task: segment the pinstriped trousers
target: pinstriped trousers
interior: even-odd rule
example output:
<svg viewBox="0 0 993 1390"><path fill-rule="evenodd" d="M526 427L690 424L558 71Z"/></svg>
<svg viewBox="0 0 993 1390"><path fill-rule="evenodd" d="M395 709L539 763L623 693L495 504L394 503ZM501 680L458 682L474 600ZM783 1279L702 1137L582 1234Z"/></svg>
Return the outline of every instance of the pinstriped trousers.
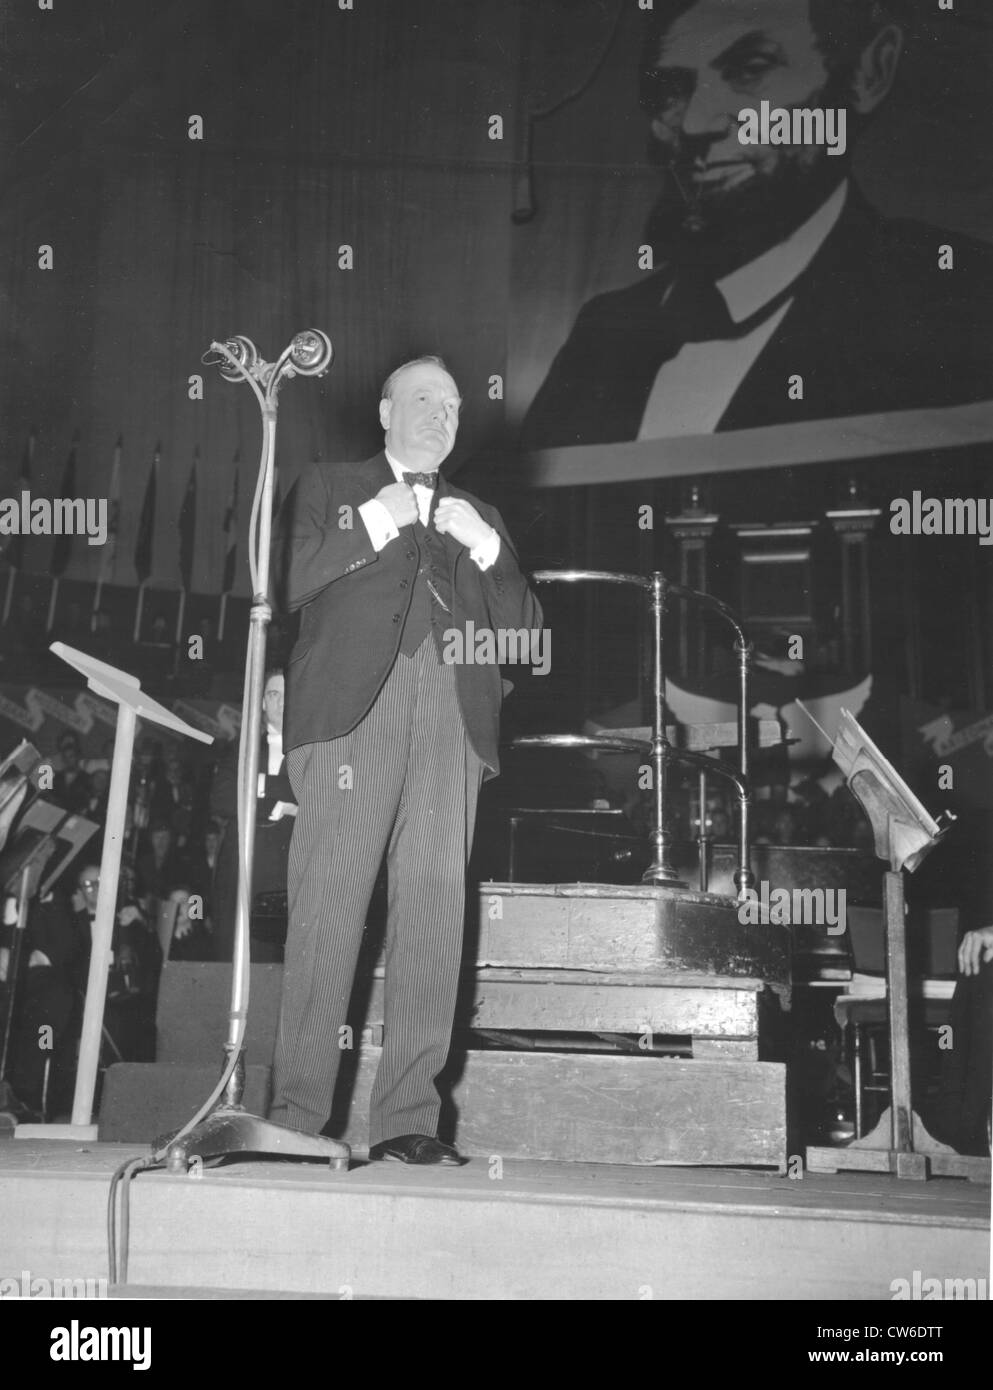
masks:
<svg viewBox="0 0 993 1390"><path fill-rule="evenodd" d="M371 711L351 733L328 741L303 745L288 751L287 768L299 807L290 848L288 871L289 916L280 1019L274 1063L271 1119L301 1130L319 1133L329 1117L341 1054L339 1031L345 1023L368 907L384 852L387 856L388 886L383 1050L371 1097L370 1145L408 1133L436 1135L441 1102L434 1080L447 1061L455 1008L464 925L466 874L483 765L466 737L457 698L454 666L443 664L431 634L411 658L400 653Z"/></svg>

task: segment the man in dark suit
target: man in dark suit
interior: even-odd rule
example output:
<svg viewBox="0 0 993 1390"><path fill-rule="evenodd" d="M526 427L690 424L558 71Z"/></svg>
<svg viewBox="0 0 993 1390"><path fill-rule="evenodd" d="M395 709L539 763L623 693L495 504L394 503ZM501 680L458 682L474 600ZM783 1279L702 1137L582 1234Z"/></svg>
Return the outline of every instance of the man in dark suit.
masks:
<svg viewBox="0 0 993 1390"><path fill-rule="evenodd" d="M91 794L91 783L88 773L82 768L80 743L76 734L70 731L64 734L58 746L62 759L62 767L53 777L52 796L58 805L73 813L84 813Z"/></svg>
<svg viewBox="0 0 993 1390"><path fill-rule="evenodd" d="M951 1019L955 1045L946 1056L942 1091L943 1113L949 1128L949 1141L961 1152L989 1156L991 1144L991 1095L993 1091L993 925L967 931L959 946L958 963L961 974L953 997Z"/></svg>
<svg viewBox="0 0 993 1390"><path fill-rule="evenodd" d="M256 906L260 894L272 898L285 893L289 851L296 800L288 777L283 741L285 682L283 670L272 668L266 674L263 693L263 727L260 745L256 824L250 904ZM226 823L213 883L213 922L215 959L225 962L232 959L237 906L238 866L238 747L236 739L219 760L213 779L210 802L211 814ZM251 951L252 961L271 961L279 958L278 943L272 940L267 916L265 927L253 912Z"/></svg>
<svg viewBox="0 0 993 1390"><path fill-rule="evenodd" d="M497 512L439 477L438 470L455 443L461 402L456 384L439 358L422 358L398 368L384 384L380 408L386 450L361 465L315 465L300 480L287 504L289 522L286 591L289 607L302 610L300 632L287 671L285 742L288 770L299 808L290 851L289 910L282 1005L274 1067L272 1119L313 1133L322 1129L330 1113L345 1020L367 908L384 851L389 875L383 1052L371 1098L370 1156L418 1164L459 1164L457 1151L437 1138L440 1099L435 1084L450 1048L464 921L466 873L480 783L498 772L498 726L503 687L497 665L445 660L446 632L539 629L542 618Z"/></svg>
<svg viewBox="0 0 993 1390"><path fill-rule="evenodd" d="M932 227L884 218L871 208L848 176L858 136L884 103L895 80L905 34L906 0L808 0L757 0L731 5L722 0L665 0L655 6L641 73L641 104L650 118L653 155L662 168L662 191L646 236L658 268L626 288L587 302L526 415L522 441L527 449L698 434L857 414L981 401L993 397L993 366L988 349L993 258L989 247ZM772 109L844 112L846 144L742 144L740 115L765 103ZM789 383L802 378L802 397Z"/></svg>

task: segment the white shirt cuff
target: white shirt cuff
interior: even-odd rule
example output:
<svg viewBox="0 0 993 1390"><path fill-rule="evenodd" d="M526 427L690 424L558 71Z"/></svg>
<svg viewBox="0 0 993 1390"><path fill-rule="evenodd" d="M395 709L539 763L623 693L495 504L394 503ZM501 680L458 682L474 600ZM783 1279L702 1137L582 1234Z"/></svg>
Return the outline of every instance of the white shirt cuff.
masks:
<svg viewBox="0 0 993 1390"><path fill-rule="evenodd" d="M367 530L372 545L377 552L382 551L387 544L399 536L399 532L389 511L384 504L377 499L370 499L357 508Z"/></svg>
<svg viewBox="0 0 993 1390"><path fill-rule="evenodd" d="M500 552L501 538L498 531L494 528L491 535L477 545L470 553L471 557L480 569L484 571L490 568L495 562Z"/></svg>

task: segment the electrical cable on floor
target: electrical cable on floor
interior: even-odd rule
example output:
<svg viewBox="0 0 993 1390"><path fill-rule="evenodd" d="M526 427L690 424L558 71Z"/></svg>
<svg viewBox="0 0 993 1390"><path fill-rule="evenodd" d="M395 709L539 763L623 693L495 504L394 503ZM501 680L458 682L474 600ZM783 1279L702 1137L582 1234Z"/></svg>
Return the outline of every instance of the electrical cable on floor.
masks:
<svg viewBox="0 0 993 1390"><path fill-rule="evenodd" d="M151 1157L143 1156L127 1160L121 1164L112 1176L107 1209L108 1275L110 1284L117 1284L120 1269L120 1283L127 1283L128 1257L128 1244L130 1224L130 1184L136 1172L165 1166ZM124 1185L121 1191L121 1238L120 1261L118 1257L116 1213L116 1191L123 1180Z"/></svg>

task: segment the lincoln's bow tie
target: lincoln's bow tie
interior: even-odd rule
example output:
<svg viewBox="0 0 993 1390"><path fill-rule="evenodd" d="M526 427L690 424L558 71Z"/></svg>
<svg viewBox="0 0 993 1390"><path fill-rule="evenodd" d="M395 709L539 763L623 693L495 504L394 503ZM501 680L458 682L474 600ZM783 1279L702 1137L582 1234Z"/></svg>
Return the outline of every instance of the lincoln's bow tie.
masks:
<svg viewBox="0 0 993 1390"><path fill-rule="evenodd" d="M409 486L419 485L433 490L438 486L438 472L416 472L402 471L402 481Z"/></svg>

